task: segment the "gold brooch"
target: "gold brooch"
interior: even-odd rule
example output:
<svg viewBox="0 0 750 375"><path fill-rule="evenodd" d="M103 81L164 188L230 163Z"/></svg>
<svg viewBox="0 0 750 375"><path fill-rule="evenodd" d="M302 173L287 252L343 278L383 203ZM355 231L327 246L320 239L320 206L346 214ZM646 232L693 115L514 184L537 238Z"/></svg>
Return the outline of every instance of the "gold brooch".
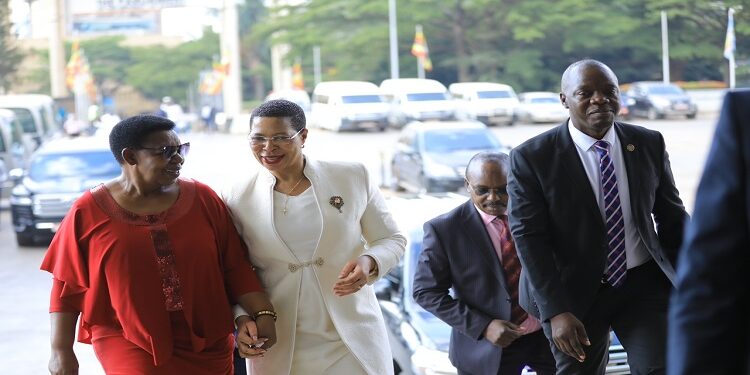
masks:
<svg viewBox="0 0 750 375"><path fill-rule="evenodd" d="M330 204L334 207L341 213L342 213L341 208L344 204L343 198L339 196L332 196L329 201L329 205Z"/></svg>

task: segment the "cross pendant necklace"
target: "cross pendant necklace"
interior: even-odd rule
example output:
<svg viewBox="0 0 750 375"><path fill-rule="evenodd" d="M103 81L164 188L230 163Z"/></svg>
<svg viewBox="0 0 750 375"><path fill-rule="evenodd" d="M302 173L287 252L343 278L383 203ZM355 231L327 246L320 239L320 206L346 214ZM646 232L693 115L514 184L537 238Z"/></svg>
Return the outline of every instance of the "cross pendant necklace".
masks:
<svg viewBox="0 0 750 375"><path fill-rule="evenodd" d="M292 188L288 193L286 193L283 210L282 211L283 215L286 215L288 203L290 196L305 177L304 174L303 175Z"/></svg>

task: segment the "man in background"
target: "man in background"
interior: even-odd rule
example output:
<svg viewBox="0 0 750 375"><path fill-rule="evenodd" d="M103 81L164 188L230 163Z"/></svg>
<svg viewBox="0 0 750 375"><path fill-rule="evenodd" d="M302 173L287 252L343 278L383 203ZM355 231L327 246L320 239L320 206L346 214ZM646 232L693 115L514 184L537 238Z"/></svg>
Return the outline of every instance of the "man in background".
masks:
<svg viewBox="0 0 750 375"><path fill-rule="evenodd" d="M472 198L455 209L424 224L423 250L418 261L414 282L414 298L416 302L452 327L449 356L460 375L519 375L527 364L540 375L551 375L555 373L555 364L548 342L542 333L539 321L521 308L518 302L518 292L521 269L507 222L508 196L506 190L508 167L508 155L501 153L484 152L473 156L466 169L466 188ZM455 298L450 292L451 287L455 292Z"/></svg>

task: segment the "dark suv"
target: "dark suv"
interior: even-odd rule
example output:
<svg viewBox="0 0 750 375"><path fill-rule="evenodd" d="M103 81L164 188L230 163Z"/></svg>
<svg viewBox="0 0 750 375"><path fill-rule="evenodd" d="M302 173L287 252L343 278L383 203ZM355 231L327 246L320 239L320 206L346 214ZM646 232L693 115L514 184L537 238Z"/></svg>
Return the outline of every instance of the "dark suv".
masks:
<svg viewBox="0 0 750 375"><path fill-rule="evenodd" d="M654 82L633 82L627 92L630 102L628 108L631 116L636 116L645 117L652 120L662 118L673 115L683 115L690 119L696 118L697 112L697 106L687 94L679 86L670 83Z"/></svg>
<svg viewBox="0 0 750 375"><path fill-rule="evenodd" d="M81 138L64 138L52 140L45 144L32 155L28 169L23 171L17 169L11 172L17 183L12 190L10 198L11 216L18 246L31 246L44 241L49 241L58 228L60 223L76 199L85 191L101 183L118 176L121 172L120 166L113 156L109 148L107 139L98 137L85 137Z"/></svg>

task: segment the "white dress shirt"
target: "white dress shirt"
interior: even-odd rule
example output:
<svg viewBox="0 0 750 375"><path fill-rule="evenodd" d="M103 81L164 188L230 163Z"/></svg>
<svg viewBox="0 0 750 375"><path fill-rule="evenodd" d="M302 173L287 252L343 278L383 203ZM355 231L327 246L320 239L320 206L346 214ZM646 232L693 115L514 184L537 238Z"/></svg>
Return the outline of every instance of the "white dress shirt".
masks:
<svg viewBox="0 0 750 375"><path fill-rule="evenodd" d="M633 220L630 198L627 172L619 139L613 125L607 132L602 139L610 144L609 153L614 165L625 230L625 238L626 260L628 269L636 267L648 261L651 257L641 239ZM598 140L582 132L573 126L571 119L568 123L569 132L576 147L577 152L581 160L595 196L603 219L606 224L606 216L604 208L604 196L601 184L601 173L599 163L600 159L594 145Z"/></svg>

